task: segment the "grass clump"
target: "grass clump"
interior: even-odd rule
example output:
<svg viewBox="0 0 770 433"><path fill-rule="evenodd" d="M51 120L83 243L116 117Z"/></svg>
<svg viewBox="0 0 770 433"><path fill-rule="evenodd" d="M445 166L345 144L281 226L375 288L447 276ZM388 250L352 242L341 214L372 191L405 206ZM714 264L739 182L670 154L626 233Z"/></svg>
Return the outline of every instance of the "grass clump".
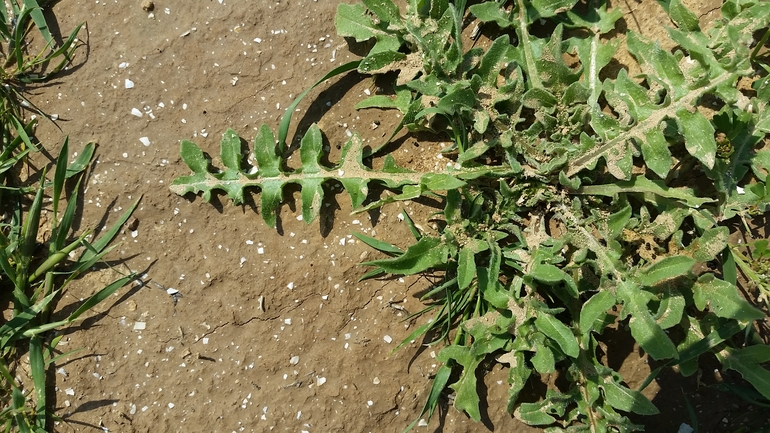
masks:
<svg viewBox="0 0 770 433"><path fill-rule="evenodd" d="M182 156L194 174L177 179L171 189L178 193L224 191L238 203L247 187L260 187L263 218L273 226L285 183L300 184L306 222L317 215L325 181L335 178L351 195L356 212L425 195L439 198L444 208L436 216L438 230L422 233L412 226L415 242L405 248L362 235L358 238L391 257L363 263L374 268L366 277L442 271L444 277L423 296L432 318L404 341L423 337L426 344L444 344L436 359L442 362L422 414L432 415L443 392L454 393L454 406L478 422L481 418L477 373L489 358L509 366L507 410L524 423L556 431L639 431L626 414L653 415L659 411L641 392L663 368L677 367L685 377L696 373L700 357L710 355L748 381L757 400L770 401L770 351L755 322L767 318L767 242L753 242L750 251L730 243L730 223L740 221L748 229L751 217L767 212L770 120L770 85L767 46L770 4L756 1L726 0L719 19L708 31L679 0L661 2L672 22L667 35L676 47L671 51L631 30L616 31L622 13L601 1L482 1L466 7L466 1L409 0L405 12L389 0L364 0L359 4L338 6L337 33L360 42L374 41L367 56L338 69L370 74L396 73L394 97L374 95L356 108L398 109L402 120L398 128L427 131L454 141L445 154L454 161L440 172L414 172L396 165L386 146L366 151L356 135L345 145L339 165L321 165L322 135L315 125L305 135L299 148L303 167L284 172L282 138L277 143L265 125L255 141L256 167L246 167L236 132L229 130L222 142L223 170L216 170L192 142L182 143ZM649 357L662 363L638 389L630 389L618 372L608 366L599 342L606 327L627 325L630 335ZM522 402L519 395L527 382L559 370L568 384L547 391L538 402ZM465 47L473 20L482 25L491 42L487 48ZM642 74L631 76L625 68L608 67L620 49L629 52ZM377 182L398 193L366 202L369 182ZM365 163L376 156L385 159L379 171ZM278 134L285 136L289 109ZM738 285L752 295L744 298ZM750 284L739 281L739 270Z"/></svg>
<svg viewBox="0 0 770 433"><path fill-rule="evenodd" d="M46 115L31 105L24 95L27 85L45 81L67 65L75 48L79 25L60 46L56 46L39 5L35 0L9 1L10 11L0 7L0 41L3 45L4 66L0 71L0 194L0 287L4 299L12 305L11 318L0 325L0 425L4 431L37 432L52 431L53 418L47 392L46 373L62 355L56 348L63 335L52 331L70 324L133 279L133 275L123 276L86 299L68 316L56 319L54 314L56 303L72 281L86 273L112 249L109 245L135 208L138 202L122 215L119 221L98 239L90 241L91 230L75 236L71 231L77 210L80 178L93 157L95 146L90 142L75 161L68 164L68 140L64 141L54 167L51 181L45 168L34 183L20 178L30 152L39 149L33 134L36 120L24 121L24 115L28 109L39 115ZM36 29L44 39L44 47L37 55L27 55L32 29ZM48 211L52 222L49 240L42 242L41 215ZM70 179L69 186L74 187L67 198L67 186Z"/></svg>

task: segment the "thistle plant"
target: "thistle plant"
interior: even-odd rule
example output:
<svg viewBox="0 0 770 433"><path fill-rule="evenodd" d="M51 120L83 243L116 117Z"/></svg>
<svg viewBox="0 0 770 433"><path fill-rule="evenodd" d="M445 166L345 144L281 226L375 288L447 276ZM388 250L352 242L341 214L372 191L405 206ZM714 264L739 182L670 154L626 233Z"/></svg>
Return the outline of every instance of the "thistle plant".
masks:
<svg viewBox="0 0 770 433"><path fill-rule="evenodd" d="M768 63L770 4L756 1L729 0L721 7L721 18L707 30L679 0L661 2L673 24L667 35L676 47L671 51L635 32L613 33L621 12L598 0L581 7L576 0L538 1L482 1L466 7L466 1L409 0L403 12L391 0L362 0L361 4L340 4L335 22L340 35L373 44L366 57L345 67L370 75L397 71L393 97L375 95L359 103L358 109L397 109L402 115L398 129L433 131L438 140L449 136L454 145L444 153L455 162L436 172L413 172L397 166L383 145L365 153L356 135L345 146L339 164L329 167L318 164L322 150L320 131L312 126L300 145L301 168L284 172L282 138L276 142L267 126L261 129L255 143L256 167L246 166L235 131L226 132L222 147L223 170L213 170L196 145L183 141L182 156L194 174L177 179L171 189L178 193L224 191L238 203L249 185L261 188L262 217L273 225L285 183L300 184L306 222L317 216L324 182L335 178L350 192L355 212L428 194L441 200L435 231L421 232L412 226L415 242L405 248L360 234L358 238L390 257L363 263L373 268L365 278L439 271L443 276L422 298L432 319L414 331L399 347L414 339L443 346L436 358L443 363L436 375L422 414L432 415L443 392L454 393L454 406L476 421L481 419L477 372L491 358L509 367L507 410L526 424L546 427L546 431L639 431L625 414L655 415L659 411L641 392L663 368L676 367L685 377L696 373L700 357L709 354L742 376L762 398L770 400L770 349L757 332L755 321L767 318L766 241L753 244L754 261L729 240L729 222L739 220L747 227L749 218L767 211L770 125ZM662 364L635 390L606 363L599 347L605 328L622 323L646 355ZM527 382L558 370L566 373L568 385L548 391L537 403L522 402L519 395ZM463 47L474 19L492 36L487 48ZM641 73L633 76L624 68L607 68L619 49L631 53ZM365 203L369 182L378 182L399 193ZM739 270L755 285L742 288L755 295L745 298L737 286ZM550 25L553 30L546 38L533 35L535 25ZM372 170L365 159L383 157L383 169Z"/></svg>

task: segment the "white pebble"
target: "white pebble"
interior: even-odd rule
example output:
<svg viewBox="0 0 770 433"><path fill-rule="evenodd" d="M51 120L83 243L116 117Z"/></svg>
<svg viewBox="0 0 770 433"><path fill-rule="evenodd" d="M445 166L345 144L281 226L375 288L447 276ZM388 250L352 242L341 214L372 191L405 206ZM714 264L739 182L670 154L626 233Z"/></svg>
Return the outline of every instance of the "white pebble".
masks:
<svg viewBox="0 0 770 433"><path fill-rule="evenodd" d="M133 329L136 330L142 330L146 329L146 322L135 322Z"/></svg>
<svg viewBox="0 0 770 433"><path fill-rule="evenodd" d="M134 87L134 82L129 79L125 79L125 80L124 84L126 89L130 89Z"/></svg>
<svg viewBox="0 0 770 433"><path fill-rule="evenodd" d="M299 356L295 356L297 355L290 357L290 364L295 365L297 365L299 362Z"/></svg>
<svg viewBox="0 0 770 433"><path fill-rule="evenodd" d="M151 142L148 137L140 137L139 140L144 146L150 146Z"/></svg>
<svg viewBox="0 0 770 433"><path fill-rule="evenodd" d="M318 377L316 381L316 384L319 386L323 385L326 381L326 378L324 377Z"/></svg>
<svg viewBox="0 0 770 433"><path fill-rule="evenodd" d="M136 108L132 108L131 113L133 115L141 118L143 115L142 111Z"/></svg>
<svg viewBox="0 0 770 433"><path fill-rule="evenodd" d="M385 335L383 338L384 341L389 344L390 343L392 342L392 337L388 336L390 335Z"/></svg>

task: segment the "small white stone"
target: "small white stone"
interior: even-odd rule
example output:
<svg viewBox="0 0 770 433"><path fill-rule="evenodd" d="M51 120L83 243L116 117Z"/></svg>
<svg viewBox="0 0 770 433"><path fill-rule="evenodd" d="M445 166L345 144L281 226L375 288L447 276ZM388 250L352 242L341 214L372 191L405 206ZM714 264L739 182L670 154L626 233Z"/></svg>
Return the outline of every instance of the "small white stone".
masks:
<svg viewBox="0 0 770 433"><path fill-rule="evenodd" d="M143 145L147 147L150 146L151 142L148 137L140 137L139 140Z"/></svg>
<svg viewBox="0 0 770 433"><path fill-rule="evenodd" d="M318 377L316 381L317 386L320 386L327 382L325 377Z"/></svg>
<svg viewBox="0 0 770 433"><path fill-rule="evenodd" d="M295 356L297 355L290 357L290 364L295 365L297 365L299 362L299 356Z"/></svg>
<svg viewBox="0 0 770 433"><path fill-rule="evenodd" d="M70 388L68 388L64 390L66 395L74 396L75 394L74 389Z"/></svg>
<svg viewBox="0 0 770 433"><path fill-rule="evenodd" d="M376 376L373 380L373 384L375 385L379 385L381 382L379 378L377 377Z"/></svg>
<svg viewBox="0 0 770 433"><path fill-rule="evenodd" d="M205 346L206 345L209 343L209 338L207 337L203 338L202 337L202 342Z"/></svg>
<svg viewBox="0 0 770 433"><path fill-rule="evenodd" d="M174 406L174 403L170 403L172 402L168 403L168 408L174 408L175 404Z"/></svg>
<svg viewBox="0 0 770 433"><path fill-rule="evenodd" d="M142 330L146 329L146 322L135 322L133 329L136 330Z"/></svg>
<svg viewBox="0 0 770 433"><path fill-rule="evenodd" d="M133 115L141 118L143 115L142 111L136 108L132 108L131 113Z"/></svg>
<svg viewBox="0 0 770 433"><path fill-rule="evenodd" d="M126 89L129 89L134 88L134 82L129 79L125 79L124 85Z"/></svg>
<svg viewBox="0 0 770 433"><path fill-rule="evenodd" d="M383 338L384 341L389 344L392 342L392 337L388 336L390 335L385 335Z"/></svg>

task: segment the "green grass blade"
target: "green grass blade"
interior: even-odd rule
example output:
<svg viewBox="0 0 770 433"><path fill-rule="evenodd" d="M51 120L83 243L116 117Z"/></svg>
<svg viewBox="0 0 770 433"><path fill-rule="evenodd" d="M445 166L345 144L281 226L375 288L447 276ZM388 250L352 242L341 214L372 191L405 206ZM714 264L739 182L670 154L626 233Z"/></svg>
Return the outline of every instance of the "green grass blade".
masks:
<svg viewBox="0 0 770 433"><path fill-rule="evenodd" d="M54 225L56 225L58 220L58 207L62 191L64 186L68 154L68 136L65 138L56 163L56 168L54 174L53 189L52 204L54 220ZM55 250L56 248L52 243L51 248ZM57 227L54 227L54 232L56 231Z"/></svg>
<svg viewBox="0 0 770 433"><path fill-rule="evenodd" d="M691 426L693 429L693 433L699 433L699 428L698 419L693 407L686 393L682 389L682 394L685 402L689 417L690 418Z"/></svg>
<svg viewBox="0 0 770 433"><path fill-rule="evenodd" d="M77 207L78 192L80 185L80 179L79 179L72 194L69 199L63 215L57 227L56 226L55 236L52 243L57 251L62 249L72 225Z"/></svg>
<svg viewBox="0 0 770 433"><path fill-rule="evenodd" d="M402 210L401 214L404 218L404 220L407 224L412 234L418 242L422 237L422 235L417 228L415 224L411 218L405 210Z"/></svg>
<svg viewBox="0 0 770 433"><path fill-rule="evenodd" d="M16 132L21 140L25 143L27 147L32 149L39 150L33 143L31 139L27 129L16 116L12 115L9 118L14 127Z"/></svg>
<svg viewBox="0 0 770 433"><path fill-rule="evenodd" d="M28 212L27 219L24 225L22 233L22 244L21 253L23 257L29 260L34 252L39 225L40 217L42 209L43 193L43 187L41 183L32 204ZM45 171L44 169L42 177L44 180L45 176Z"/></svg>
<svg viewBox="0 0 770 433"><path fill-rule="evenodd" d="M380 276L385 275L385 274L384 270L378 268L368 272L359 278L358 282L362 281Z"/></svg>
<svg viewBox="0 0 770 433"><path fill-rule="evenodd" d="M133 273L117 280L105 287L95 294L90 297L74 312L66 319L67 322L71 322L77 319L81 315L95 306L111 295L120 288L127 284L135 278L135 274Z"/></svg>
<svg viewBox="0 0 770 433"><path fill-rule="evenodd" d="M51 62L58 57L62 57L62 59L57 66L52 69L50 73L41 76L33 81L45 81L52 75L58 73L65 65L71 61L72 55L77 47L73 46L77 38L77 35L83 24L79 24L71 33L63 45L48 56L39 61L38 63L44 63Z"/></svg>
<svg viewBox="0 0 770 433"><path fill-rule="evenodd" d="M24 414L25 397L20 389L14 385L11 386L13 387L12 394L12 398L14 418L16 421L16 426L21 433L31 433L31 431Z"/></svg>
<svg viewBox="0 0 770 433"><path fill-rule="evenodd" d="M90 244L91 248L86 250L77 262L76 266L79 267L82 263L90 261L96 255L102 252L116 236L120 230L122 226L128 219L136 208L142 198L140 196L127 211L123 213L117 222L104 234L97 240Z"/></svg>
<svg viewBox="0 0 770 433"><path fill-rule="evenodd" d="M48 258L41 264L38 267L28 278L28 282L31 283L44 274L49 271L68 256L74 249L82 245L84 239L87 235L87 233L68 245L67 247L49 254Z"/></svg>
<svg viewBox="0 0 770 433"><path fill-rule="evenodd" d="M419 422L423 415L427 414L427 420L431 420L430 419L438 406L438 401L443 390L445 389L453 369L444 363L439 369L434 378L428 398L421 412L413 422L405 429L403 433L407 433Z"/></svg>
<svg viewBox="0 0 770 433"><path fill-rule="evenodd" d="M3 271L4 274L16 284L17 281L16 276L16 272L11 264L7 254L4 248L0 248L0 267Z"/></svg>
<svg viewBox="0 0 770 433"><path fill-rule="evenodd" d="M23 335L26 331L25 330L41 311L47 307L60 291L56 290L49 294L34 305L25 309L17 314L9 321L0 326L0 352L9 347L9 344L16 340L19 335Z"/></svg>
<svg viewBox="0 0 770 433"><path fill-rule="evenodd" d="M86 249L86 253L90 253L88 260L79 260L66 281L65 284L81 275L82 273L86 272L105 256L108 253L113 250L116 246L111 246L100 251L98 251L89 243L84 239L81 240Z"/></svg>
<svg viewBox="0 0 770 433"><path fill-rule="evenodd" d="M299 95L287 108L279 125L278 136L278 148L281 155L285 150L285 144L293 112L305 96L313 89L325 81L335 76L357 69L361 60L355 60L342 65L332 70Z"/></svg>
<svg viewBox="0 0 770 433"><path fill-rule="evenodd" d="M43 36L47 44L53 44L53 37L49 29L43 13L42 8L38 4L37 0L24 0L24 4L25 8L30 9L30 15L35 25Z"/></svg>
<svg viewBox="0 0 770 433"><path fill-rule="evenodd" d="M397 247L391 244L357 232L351 233L358 239L363 242L367 245L377 250L390 255L398 255L403 254L403 251Z"/></svg>
<svg viewBox="0 0 770 433"><path fill-rule="evenodd" d="M75 161L74 161L67 167L66 174L66 178L68 179L81 172L87 167L93 157L94 151L95 153L96 144L90 141L84 148Z"/></svg>
<svg viewBox="0 0 770 433"><path fill-rule="evenodd" d="M35 420L35 424L38 429L45 429L46 421L46 400L45 365L43 355L43 346L42 337L38 335L31 337L29 345L29 353L31 373L35 390L36 401Z"/></svg>
<svg viewBox="0 0 770 433"><path fill-rule="evenodd" d="M723 260L722 269L724 280L734 285L737 285L737 266L735 258L732 252L732 250L728 245L722 253Z"/></svg>

